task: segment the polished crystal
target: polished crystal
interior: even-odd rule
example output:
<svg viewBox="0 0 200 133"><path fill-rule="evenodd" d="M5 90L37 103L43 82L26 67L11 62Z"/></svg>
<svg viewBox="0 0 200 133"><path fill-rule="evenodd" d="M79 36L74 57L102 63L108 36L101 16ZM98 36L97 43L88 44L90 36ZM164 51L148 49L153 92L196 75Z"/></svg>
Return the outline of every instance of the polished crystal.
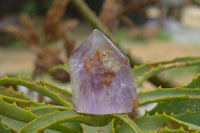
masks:
<svg viewBox="0 0 200 133"><path fill-rule="evenodd" d="M93 114L100 114L123 113L130 112L132 111L133 103L137 105L137 93L135 84L132 72L130 66L128 58L102 33L98 30L94 30L75 52L70 56L69 61L72 91L74 108L77 112Z"/></svg>

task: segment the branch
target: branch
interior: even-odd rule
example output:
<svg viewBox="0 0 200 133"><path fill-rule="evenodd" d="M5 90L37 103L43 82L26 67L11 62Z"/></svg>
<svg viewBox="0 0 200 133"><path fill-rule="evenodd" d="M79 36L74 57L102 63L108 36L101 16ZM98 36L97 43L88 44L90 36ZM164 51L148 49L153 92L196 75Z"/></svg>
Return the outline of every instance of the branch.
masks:
<svg viewBox="0 0 200 133"><path fill-rule="evenodd" d="M72 0L71 2L76 6L77 10L79 10L80 13L85 19L86 20L95 28L99 29L100 30L114 43L118 46L118 43L109 32L109 30L104 26L103 25L99 20L95 13L92 11L91 10L85 3L84 1L80 0Z"/></svg>
<svg viewBox="0 0 200 133"><path fill-rule="evenodd" d="M72 0L73 3L79 11L80 13L85 19L86 20L95 28L99 29L100 30L119 48L122 49L120 46L118 41L109 33L108 29L104 27L97 17L93 11L91 11L89 7L81 0ZM155 76L149 79L149 81L155 85L157 86L161 86L160 85L165 88L170 87L174 87L175 85L175 84L168 80L164 79L160 76ZM135 65L139 65L143 63L141 62L136 59L132 57L130 53L126 53L129 58L131 66L132 68Z"/></svg>
<svg viewBox="0 0 200 133"><path fill-rule="evenodd" d="M192 0L194 3L200 7L200 0Z"/></svg>
<svg viewBox="0 0 200 133"><path fill-rule="evenodd" d="M135 25L133 21L127 17L123 15L121 15L120 18L121 21L125 23L128 27L133 28L135 27Z"/></svg>

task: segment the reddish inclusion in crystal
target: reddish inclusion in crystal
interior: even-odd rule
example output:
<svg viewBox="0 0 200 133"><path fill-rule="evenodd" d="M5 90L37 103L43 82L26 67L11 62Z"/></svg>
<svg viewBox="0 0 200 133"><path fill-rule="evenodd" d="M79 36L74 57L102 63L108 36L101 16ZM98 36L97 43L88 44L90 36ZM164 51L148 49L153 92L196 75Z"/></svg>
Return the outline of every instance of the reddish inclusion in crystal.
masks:
<svg viewBox="0 0 200 133"><path fill-rule="evenodd" d="M97 50L96 51L94 54L89 60L85 59L84 58L84 62L85 74L93 79L93 77L98 77L99 80L97 81L92 81L93 87L98 89L99 90L103 89L105 85L106 86L109 87L112 82L112 80L115 76L116 75L114 70L111 69L113 68L110 68L104 65L103 61L101 57L101 53Z"/></svg>

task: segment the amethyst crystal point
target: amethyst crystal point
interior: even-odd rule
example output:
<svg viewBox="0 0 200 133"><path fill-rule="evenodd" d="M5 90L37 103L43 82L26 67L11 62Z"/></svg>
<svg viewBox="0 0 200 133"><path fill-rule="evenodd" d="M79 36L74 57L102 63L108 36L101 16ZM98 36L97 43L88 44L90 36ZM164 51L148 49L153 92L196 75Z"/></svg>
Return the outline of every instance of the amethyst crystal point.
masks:
<svg viewBox="0 0 200 133"><path fill-rule="evenodd" d="M121 52L109 39L98 30L94 30L89 36L81 45L71 56L69 59L69 63L71 79L72 87L73 98L73 102L75 110L82 113L97 114L102 114L121 113L132 112L133 103L134 101L134 107L137 102L137 93L135 84L129 62L128 58L123 54Z"/></svg>

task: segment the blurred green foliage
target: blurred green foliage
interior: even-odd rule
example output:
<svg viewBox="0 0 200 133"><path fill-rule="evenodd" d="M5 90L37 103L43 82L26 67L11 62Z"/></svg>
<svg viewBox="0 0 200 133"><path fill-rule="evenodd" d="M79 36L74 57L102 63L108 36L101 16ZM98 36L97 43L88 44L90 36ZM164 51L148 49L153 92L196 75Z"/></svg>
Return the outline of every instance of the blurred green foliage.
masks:
<svg viewBox="0 0 200 133"><path fill-rule="evenodd" d="M28 1L24 4L22 6L20 10L20 12L27 13L31 15L40 14L45 14L45 13L49 8L52 4L53 0L47 0L49 1L41 0L30 0Z"/></svg>

